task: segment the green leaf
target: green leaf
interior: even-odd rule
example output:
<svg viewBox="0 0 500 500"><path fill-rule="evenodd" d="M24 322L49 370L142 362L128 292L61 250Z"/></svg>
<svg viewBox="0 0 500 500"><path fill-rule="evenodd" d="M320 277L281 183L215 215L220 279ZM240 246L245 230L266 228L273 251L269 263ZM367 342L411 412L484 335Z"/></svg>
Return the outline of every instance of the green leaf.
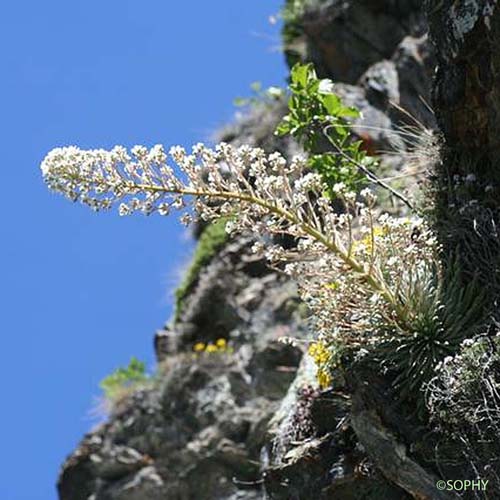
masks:
<svg viewBox="0 0 500 500"><path fill-rule="evenodd" d="M291 81L300 87L306 88L308 82L310 71L314 71L311 64L303 65L299 63L292 68L291 73Z"/></svg>
<svg viewBox="0 0 500 500"><path fill-rule="evenodd" d="M356 166L357 163L375 163L360 146L351 133L350 120L360 117L359 111L352 107L344 106L340 97L333 92L334 88L333 82L328 79L318 79L312 64L296 64L291 71L291 82L289 86L291 92L291 96L288 102L288 114L276 128L276 135L290 135L301 143L306 153L310 154L309 167L318 172L329 187L330 193L333 197L333 185L338 182L343 182L351 189L358 190L364 181L364 177ZM325 133L327 139L344 151L346 157L331 153L318 154L320 145L325 144Z"/></svg>
<svg viewBox="0 0 500 500"><path fill-rule="evenodd" d="M276 129L275 134L279 136L283 136L289 134L291 130L292 126L289 119L288 121L286 116L280 123Z"/></svg>
<svg viewBox="0 0 500 500"><path fill-rule="evenodd" d="M362 115L361 114L359 110L353 107L348 107L342 106L342 107L339 111L339 115L343 117L350 118L358 118Z"/></svg>
<svg viewBox="0 0 500 500"><path fill-rule="evenodd" d="M325 95L320 94L318 97L324 106L326 110L329 115L335 116L342 107L341 100L337 95L333 94L323 94Z"/></svg>

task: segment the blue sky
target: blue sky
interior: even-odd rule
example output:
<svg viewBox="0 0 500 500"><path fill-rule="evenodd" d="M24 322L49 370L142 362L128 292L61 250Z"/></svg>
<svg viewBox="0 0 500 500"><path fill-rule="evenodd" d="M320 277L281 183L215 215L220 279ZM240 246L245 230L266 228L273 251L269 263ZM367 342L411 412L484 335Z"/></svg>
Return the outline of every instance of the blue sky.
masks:
<svg viewBox="0 0 500 500"><path fill-rule="evenodd" d="M42 182L38 164L52 147L74 144L84 147L164 143L188 145L209 138L211 132L233 116L232 98L248 94L251 81L260 80L264 85L283 84L286 75L277 27L268 23L268 17L279 12L280 0L248 2L228 0L189 2L155 0L18 1L1 3L0 12L0 46L2 65L0 84L0 136L2 187L0 202L2 241L0 246L2 334L0 437L0 499L5 500L55 500L55 482L59 465L93 423L89 415L101 379L119 365L126 364L133 355L153 364L152 336L171 314L171 295L193 246L175 218L146 217L121 218L115 213L96 215L47 191Z"/></svg>

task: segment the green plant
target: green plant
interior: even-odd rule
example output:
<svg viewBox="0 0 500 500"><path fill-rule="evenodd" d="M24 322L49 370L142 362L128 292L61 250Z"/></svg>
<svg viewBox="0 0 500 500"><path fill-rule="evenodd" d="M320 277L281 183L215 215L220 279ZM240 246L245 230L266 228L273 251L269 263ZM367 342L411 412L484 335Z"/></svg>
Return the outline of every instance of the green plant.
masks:
<svg viewBox="0 0 500 500"><path fill-rule="evenodd" d="M282 14L283 19L287 22L295 22L306 13L306 11L318 5L322 0L286 0L285 6L283 7Z"/></svg>
<svg viewBox="0 0 500 500"><path fill-rule="evenodd" d="M353 224L355 217L359 215L359 225L373 234L375 196L366 188L359 199L342 182L332 187L335 194L349 208L344 214L338 215L325 195L326 185L320 175L309 171L303 157L296 157L289 163L278 153L267 155L262 149L245 146L237 148L221 143L213 150L197 144L190 155L181 147L173 147L169 153L180 168L180 175L166 163L168 158L162 147L158 145L149 150L141 146L132 148L132 157L123 147L115 147L112 151L96 150L81 150L75 147L57 148L46 157L41 168L49 187L73 200L79 200L95 210L107 209L118 203L120 213L124 215L134 212L169 214L172 208L180 209L190 207L204 220L213 221L228 217L232 218L225 226L225 231L249 231L263 240L253 247L256 253L267 247L265 255L273 263L286 261L288 251L272 240L266 239L266 235L287 234L296 239L301 258L288 265L287 272L302 281L307 280L310 272L324 278L323 284L348 275L347 270L351 271L351 288L357 284L348 295L352 298L359 292L366 297L374 293L403 321L400 305L378 266L386 264L374 251L353 251L354 243ZM410 244L405 222L380 217L380 223L403 229L400 235L408 255L425 255L428 247L426 230ZM185 214L183 218L192 220L193 216Z"/></svg>
<svg viewBox="0 0 500 500"><path fill-rule="evenodd" d="M137 145L130 152L119 146L111 150L81 150L75 147L57 148L48 154L41 166L44 177L50 188L74 200L79 200L96 210L107 209L117 203L122 216L138 211L167 215L173 209L193 209L183 218L188 222L197 217L212 224L202 234L190 269L177 293L177 316L181 313L182 301L197 279L200 270L226 241L229 231L252 233L258 239L252 249L297 281L300 295L309 307L319 338L312 350L320 369L319 375L324 386L329 383L329 363L336 363L344 350L333 346L346 346L346 352L375 347L394 336L400 340L386 343L388 364L411 382L441 356L423 354L413 339L439 341L462 327L469 326L469 320L455 323L441 313L441 282L437 282L437 257L436 240L424 221L395 218L379 212L374 194L367 188L357 193L367 166L373 163L351 135L348 120L359 115L355 110L345 107L333 92L330 80L319 80L310 65L297 65L292 72L290 112L279 127L278 134L290 134L303 142L310 155L309 160L300 155L287 162L279 153L266 154L262 149L244 146L237 148L222 142L213 149L197 144L189 155L182 147L172 147L169 154L179 169L170 167L167 154L160 144L150 149ZM456 307L473 308L471 302L457 288ZM281 245L274 235L289 236L297 243L292 250ZM318 154L322 139L335 150ZM331 202L334 196L345 210L339 214Z"/></svg>
<svg viewBox="0 0 500 500"><path fill-rule="evenodd" d="M281 99L286 95L285 89L279 87L273 86L263 89L261 82L254 82L250 85L253 95L249 97L237 97L233 102L236 107L256 106L265 105Z"/></svg>
<svg viewBox="0 0 500 500"><path fill-rule="evenodd" d="M182 311L182 307L183 301L194 285L203 266L207 265L220 248L228 241L228 234L225 229L228 221L227 216L208 225L203 231L199 239L190 265L180 285L175 292L176 303L175 314L175 318L178 319Z"/></svg>
<svg viewBox="0 0 500 500"><path fill-rule="evenodd" d="M149 380L148 376L145 369L145 364L134 357L132 357L127 367L120 367L101 381L100 386L104 393L105 398L109 401L114 401L120 398L141 386Z"/></svg>
<svg viewBox="0 0 500 500"><path fill-rule="evenodd" d="M476 280L465 283L457 260L442 274L436 262L408 268L398 294L399 300L406 308L407 326L404 330L393 324L386 325L387 331L386 340L375 350L381 357L383 365L397 372L393 384L402 399L416 399L420 407L425 402L421 390L434 376L435 368L445 357L456 353L464 339L472 338L484 323L484 307L486 300L484 292L479 288Z"/></svg>
<svg viewBox="0 0 500 500"><path fill-rule="evenodd" d="M359 111L354 108L345 106L338 95L334 94L334 86L330 79L318 79L312 64L296 64L291 71L290 89L291 93L288 104L289 112L277 127L276 134L280 136L289 134L299 141L309 155L308 163L310 167L321 175L331 196L333 186L342 181L349 189L358 190L366 179L366 170L376 165L376 160L368 155L362 148L362 141L354 139L349 121L360 116ZM325 148L329 151L322 152Z"/></svg>

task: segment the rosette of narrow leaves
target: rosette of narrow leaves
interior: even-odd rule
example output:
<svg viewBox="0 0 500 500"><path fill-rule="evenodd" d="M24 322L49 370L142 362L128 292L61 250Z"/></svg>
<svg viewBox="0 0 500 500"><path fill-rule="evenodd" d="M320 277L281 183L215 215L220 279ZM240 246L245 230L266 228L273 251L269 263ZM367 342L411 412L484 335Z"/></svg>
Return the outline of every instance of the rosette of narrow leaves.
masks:
<svg viewBox="0 0 500 500"><path fill-rule="evenodd" d="M387 368L396 374L393 383L402 399L415 399L421 407L424 400L421 390L434 375L436 366L447 356L454 354L465 339L473 337L483 324L484 314L485 295L479 288L475 280L464 284L459 266L455 261L442 276L436 263L427 263L407 270L398 298L406 313L406 328L402 329L393 324L387 324L387 338L376 351Z"/></svg>

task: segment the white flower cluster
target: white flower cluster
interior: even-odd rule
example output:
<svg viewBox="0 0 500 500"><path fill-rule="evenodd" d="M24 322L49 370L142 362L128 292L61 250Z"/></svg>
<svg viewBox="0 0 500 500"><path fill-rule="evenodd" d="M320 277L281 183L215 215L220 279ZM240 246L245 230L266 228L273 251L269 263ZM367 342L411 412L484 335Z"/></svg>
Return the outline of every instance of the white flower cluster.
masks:
<svg viewBox="0 0 500 500"><path fill-rule="evenodd" d="M75 147L58 148L49 153L41 165L42 173L49 187L73 200L78 200L97 210L118 205L120 214L126 215L136 211L166 215L173 209L192 208L183 217L187 224L196 216L208 221L229 216L227 230L252 232L257 240L254 250L265 255L274 264L285 262L285 271L297 280L302 296L310 306L320 331L354 332L356 323L365 330L372 315L385 315L401 322L408 313L399 299L399 288L412 268L434 257L436 242L422 224L375 214L375 196L365 189L360 196L348 191L343 184L335 185L334 190L343 207L341 213L335 210L320 176L307 169L305 159L297 157L288 163L279 153L268 155L261 149L244 146L236 148L222 142L212 150L198 143L189 155L182 147L172 147L168 155L161 145L150 149L140 146L134 147L129 154L124 147L116 147L110 151L98 150L85 151ZM292 250L283 248L267 236L284 234L294 237L297 243ZM169 155L177 167L168 166Z"/></svg>
<svg viewBox="0 0 500 500"><path fill-rule="evenodd" d="M500 387L498 367L499 357L497 348L500 343L500 334L489 337L479 336L473 339L467 339L462 342L461 348L455 355L444 358L435 368L436 375L427 386L427 403L432 416L438 422L458 427L468 424L475 426L486 422L489 429L494 431L495 440L500 430L500 400L498 394Z"/></svg>
<svg viewBox="0 0 500 500"><path fill-rule="evenodd" d="M437 259L437 241L421 220L397 219L384 214L376 216L372 208L357 202L358 213L352 205L349 213L339 216L349 260L340 259L333 253L317 248L316 260L298 261L286 264L286 271L295 278L301 288L301 295L307 302L313 314L316 329L324 338L357 347L381 340L375 333L379 325L384 324L406 331L419 311L413 309L409 297L416 280L429 279L428 273L434 272ZM296 251L300 254L310 242L301 240ZM356 268L351 263L355 263L360 267Z"/></svg>
<svg viewBox="0 0 500 500"><path fill-rule="evenodd" d="M165 204L160 202L161 195L159 187L173 191L183 186L175 178L171 169L166 164L167 157L162 146L156 146L149 150L141 145L133 148L130 155L124 147L118 146L109 151L100 149L96 150L82 150L73 146L53 149L41 163L42 174L50 189L61 193L74 201L78 200L95 210L108 209L117 201L128 199L128 203L122 203L119 208L120 214L125 215L137 210L149 213L156 210L163 214L168 214L170 203ZM171 203L181 206L180 198L176 197Z"/></svg>

